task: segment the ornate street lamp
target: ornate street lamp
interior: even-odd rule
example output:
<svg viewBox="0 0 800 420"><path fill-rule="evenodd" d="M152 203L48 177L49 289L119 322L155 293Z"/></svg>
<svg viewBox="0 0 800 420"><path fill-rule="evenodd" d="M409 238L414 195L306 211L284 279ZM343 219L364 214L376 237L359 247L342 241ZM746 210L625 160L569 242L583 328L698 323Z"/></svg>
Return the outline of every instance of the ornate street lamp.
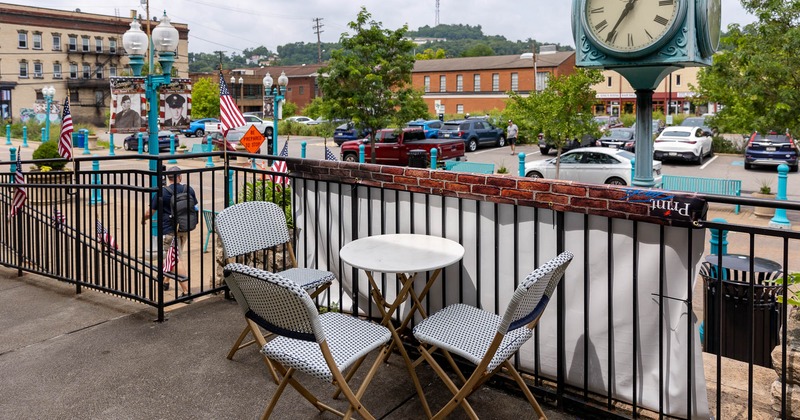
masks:
<svg viewBox="0 0 800 420"><path fill-rule="evenodd" d="M135 77L140 77L142 68L144 64L144 54L149 51L150 68L152 68L153 48L158 52L158 61L162 69L162 74L156 75L149 72L145 80L145 89L148 106L147 122L148 128L148 150L150 155L158 157L159 151L158 137L159 97L159 87L171 83L171 72L178 43L179 32L170 23L165 11L159 25L153 29L150 41L142 30L140 25L135 18L130 25L130 29L123 34L122 42L126 52L129 56L130 64ZM154 215L152 226L153 236L158 236L157 221ZM150 159L150 170L155 173L157 169L157 160ZM151 187L157 187L158 181L154 174L151 178Z"/></svg>
<svg viewBox="0 0 800 420"><path fill-rule="evenodd" d="M50 113L52 101L56 91L52 85L50 86L46 86L42 88L42 93L46 101L45 116L45 129L44 138L42 139L42 143L49 141L50 135Z"/></svg>
<svg viewBox="0 0 800 420"><path fill-rule="evenodd" d="M278 122L280 111L280 104L284 99L284 97L288 83L288 78L282 70L282 72L278 79L278 84L275 85L269 72L268 71L263 79L265 97L273 97L273 125L272 138L273 142L272 147L273 154L278 155Z"/></svg>

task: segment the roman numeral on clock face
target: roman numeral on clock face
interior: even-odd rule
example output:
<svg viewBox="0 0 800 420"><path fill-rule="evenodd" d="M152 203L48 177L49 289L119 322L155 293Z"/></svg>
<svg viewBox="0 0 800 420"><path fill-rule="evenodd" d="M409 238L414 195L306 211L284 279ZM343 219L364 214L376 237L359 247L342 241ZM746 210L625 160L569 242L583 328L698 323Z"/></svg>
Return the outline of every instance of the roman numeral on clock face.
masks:
<svg viewBox="0 0 800 420"><path fill-rule="evenodd" d="M654 19L654 21L662 25L666 26L669 22L669 20L659 15L657 15Z"/></svg>
<svg viewBox="0 0 800 420"><path fill-rule="evenodd" d="M604 20L595 25L595 30L597 30L599 32L603 31L608 25L608 21Z"/></svg>
<svg viewBox="0 0 800 420"><path fill-rule="evenodd" d="M594 14L603 13L604 11L604 7L597 7L599 8L594 8L589 11Z"/></svg>
<svg viewBox="0 0 800 420"><path fill-rule="evenodd" d="M659 6L671 6L674 4L674 0L660 0L659 2Z"/></svg>
<svg viewBox="0 0 800 420"><path fill-rule="evenodd" d="M627 45L630 47L634 46L634 42L633 35L630 33L628 33L627 38Z"/></svg>

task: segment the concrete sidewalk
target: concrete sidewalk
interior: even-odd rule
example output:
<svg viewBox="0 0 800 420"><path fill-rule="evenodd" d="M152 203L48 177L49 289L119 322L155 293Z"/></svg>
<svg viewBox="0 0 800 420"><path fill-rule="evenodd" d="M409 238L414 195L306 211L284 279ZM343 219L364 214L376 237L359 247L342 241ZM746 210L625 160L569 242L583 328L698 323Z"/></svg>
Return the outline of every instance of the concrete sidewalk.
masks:
<svg viewBox="0 0 800 420"><path fill-rule="evenodd" d="M32 274L17 277L16 271L0 267L0 373L0 418L105 419L255 419L261 415L276 387L269 379L265 366L254 347L240 350L231 362L225 356L244 324L243 317L235 302L215 296L197 300L191 305L182 305L168 313L166 323L155 323L155 309L90 290L76 296L74 286ZM374 416L386 419L423 418L424 414L409 377L399 357L391 357L372 382L363 401ZM523 397L486 387L470 399L480 417L492 419L531 418L534 412ZM272 418L336 418L329 413L320 414L294 390L287 388ZM429 367L419 367L418 371L429 403L435 411L451 396ZM299 379L321 398L329 400L333 387L302 375ZM553 419L571 418L542 404L548 416ZM462 409L457 409L451 418L466 418ZM343 409L347 405L338 400L333 405Z"/></svg>

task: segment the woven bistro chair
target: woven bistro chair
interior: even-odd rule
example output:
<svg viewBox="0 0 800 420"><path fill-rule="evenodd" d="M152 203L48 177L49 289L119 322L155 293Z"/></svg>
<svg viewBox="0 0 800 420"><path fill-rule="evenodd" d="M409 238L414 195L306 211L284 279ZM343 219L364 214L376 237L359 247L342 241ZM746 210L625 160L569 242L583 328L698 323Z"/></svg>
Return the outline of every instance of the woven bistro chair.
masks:
<svg viewBox="0 0 800 420"><path fill-rule="evenodd" d="M261 419L269 418L286 386L290 385L320 411L328 411L349 419L354 411L364 418L370 419L374 418L359 400L382 363L380 356L376 359L357 391L353 392L342 373L349 368L356 369L370 352L388 343L391 339L391 332L383 326L340 313L330 312L320 315L309 294L295 282L280 275L233 262L225 267L224 273L227 284L250 323L274 333L274 337L262 347L261 352L271 360L281 374L281 380ZM318 379L334 384L345 397L350 405L345 414L322 402L293 377L297 370Z"/></svg>
<svg viewBox="0 0 800 420"><path fill-rule="evenodd" d="M432 418L445 418L460 404L471 418L477 419L477 415L466 399L503 366L519 385L531 405L540 418L546 418L540 407L519 373L509 360L533 335L533 331L573 257L570 252L563 252L531 273L517 287L503 316L464 304L449 305L418 324L413 331L415 338L420 342L419 349L425 359L455 396ZM443 350L449 360L449 353L457 355L478 366L467 380L456 368L456 373L464 385L458 388L431 355L437 348Z"/></svg>
<svg viewBox="0 0 800 420"><path fill-rule="evenodd" d="M283 277L293 281L309 293L312 299L328 288L336 276L331 272L307 268L297 267L297 262L290 239L284 210L273 202L254 201L236 204L221 211L215 218L215 227L223 245L224 259L228 259L269 249L274 250L283 245L288 255L291 268L277 273ZM237 351L255 343L262 347L266 341L260 330L252 323L248 322L226 357L231 360ZM274 380L278 383L278 378L271 364L266 360ZM250 333L255 338L247 342L243 342Z"/></svg>

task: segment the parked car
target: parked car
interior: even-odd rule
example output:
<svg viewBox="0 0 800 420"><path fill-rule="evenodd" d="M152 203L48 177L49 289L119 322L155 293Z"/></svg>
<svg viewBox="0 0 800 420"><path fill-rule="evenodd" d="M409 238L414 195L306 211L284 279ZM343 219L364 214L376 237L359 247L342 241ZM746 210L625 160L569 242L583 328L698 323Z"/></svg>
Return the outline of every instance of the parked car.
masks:
<svg viewBox="0 0 800 420"><path fill-rule="evenodd" d="M336 126L333 136L334 142L339 146L346 141L356 140L365 138L369 134L370 130L362 128L357 127L351 122Z"/></svg>
<svg viewBox="0 0 800 420"><path fill-rule="evenodd" d="M744 165L746 169L751 169L755 166L777 166L781 164L787 164L792 172L798 172L798 146L792 137L789 133L779 134L774 131L767 133L762 133L756 132L752 133L745 148Z"/></svg>
<svg viewBox="0 0 800 420"><path fill-rule="evenodd" d="M422 128L425 134L426 138L438 138L439 132L442 128L444 124L441 120L415 120L407 123L407 127L418 127Z"/></svg>
<svg viewBox="0 0 800 420"><path fill-rule="evenodd" d="M437 161L440 166L444 166L444 161L451 160L464 160L465 144L460 138L446 139L430 139L426 138L422 129L416 128L390 129L380 129L375 134L375 148L376 164L407 166L412 163L422 163L424 168L430 162L432 149L437 149ZM372 146L367 139L344 142L340 149L342 161L357 162L360 150L360 146L364 146L366 156L371 156ZM412 155L418 158L422 158L422 162L412 162ZM418 155L416 151L424 151L425 155Z"/></svg>
<svg viewBox="0 0 800 420"><path fill-rule="evenodd" d="M312 121L314 121L312 118L304 116L292 116L287 118L286 119L286 120L303 124L307 124Z"/></svg>
<svg viewBox="0 0 800 420"><path fill-rule="evenodd" d="M205 133L205 123L220 123L220 120L213 118L204 118L191 121L189 127L179 131L187 137L202 137Z"/></svg>
<svg viewBox="0 0 800 420"><path fill-rule="evenodd" d="M255 112L244 112L243 115L245 116L249 115L254 116L260 119L264 119L264 115L262 111L259 111Z"/></svg>
<svg viewBox="0 0 800 420"><path fill-rule="evenodd" d="M685 127L699 127L703 129L707 136L713 136L714 130L708 125L707 121L707 116L701 116L699 117L689 117L685 119L681 122L680 126Z"/></svg>
<svg viewBox="0 0 800 420"><path fill-rule="evenodd" d="M560 158L559 179L598 184L625 185L631 185L632 162L635 158L634 154L627 151L601 147L590 147L572 150L562 154ZM539 178L556 179L556 165L559 157L525 163L525 176L532 178ZM656 185L661 185L661 162L653 161L653 177Z"/></svg>
<svg viewBox="0 0 800 420"><path fill-rule="evenodd" d="M701 165L704 158L713 156L712 141L711 135L700 127L691 127L678 126L666 128L657 138L654 145L654 160L667 160L665 159L691 161Z"/></svg>
<svg viewBox="0 0 800 420"><path fill-rule="evenodd" d="M624 127L624 125L618 117L612 116L607 116L600 115L592 118L598 126L601 132L604 132L612 128Z"/></svg>
<svg viewBox="0 0 800 420"><path fill-rule="evenodd" d="M630 128L613 128L606 132L601 138L596 141L596 146L601 147L607 147L615 149L624 149L630 151L634 149L635 135L635 131Z"/></svg>
<svg viewBox="0 0 800 420"><path fill-rule="evenodd" d="M246 149L240 143L241 138L244 136L245 132L241 131L236 131L230 130L227 135L228 147L228 151L243 151ZM223 137L222 133L218 132L208 133L208 135L204 141L205 144L210 136L212 140L212 145L216 147L216 150L220 151L224 150ZM268 146L267 154L272 154L272 143L265 139L264 141Z"/></svg>
<svg viewBox="0 0 800 420"><path fill-rule="evenodd" d="M159 131L158 133L159 151L170 151L170 136L174 134L170 131ZM138 133L134 133L123 139L123 146L125 150L129 150L131 151L138 150ZM149 148L148 143L148 134L143 131L143 148L144 152L148 152ZM176 142L175 147L177 148L179 144L177 137L175 141Z"/></svg>
<svg viewBox="0 0 800 420"><path fill-rule="evenodd" d="M664 123L659 119L653 119L651 125L652 123L652 133L655 137L656 136L661 133L665 127ZM636 122L634 122L630 128L634 130L636 129Z"/></svg>
<svg viewBox="0 0 800 420"><path fill-rule="evenodd" d="M590 135L584 135L580 141L577 139L573 139L564 143L562 147L562 152L564 152L583 147L591 147L595 145L595 139ZM538 136L538 143L541 155L548 155L551 150L556 151L557 149L555 142L550 139L545 139L543 134L541 132Z"/></svg>
<svg viewBox="0 0 800 420"><path fill-rule="evenodd" d="M472 152L476 151L479 145L495 145L502 148L506 143L505 130L496 126L483 119L474 118L470 119L449 121L445 122L439 132L439 138L449 139L454 138L463 138L467 151Z"/></svg>

